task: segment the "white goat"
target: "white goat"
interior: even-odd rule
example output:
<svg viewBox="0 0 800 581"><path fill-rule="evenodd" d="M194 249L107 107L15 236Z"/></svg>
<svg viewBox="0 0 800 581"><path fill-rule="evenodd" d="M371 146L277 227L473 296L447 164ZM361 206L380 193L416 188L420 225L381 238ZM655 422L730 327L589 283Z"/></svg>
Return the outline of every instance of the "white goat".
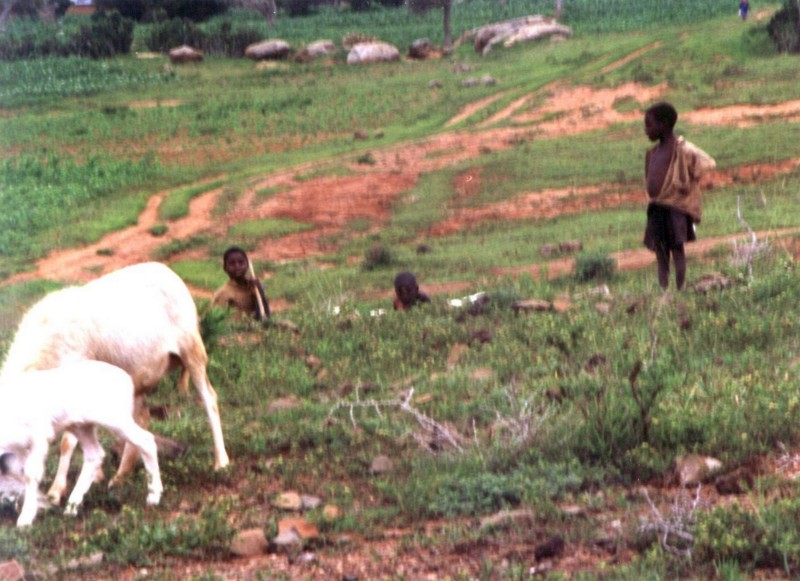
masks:
<svg viewBox="0 0 800 581"><path fill-rule="evenodd" d="M26 526L32 524L38 508L39 485L43 477L46 457L50 443L56 435L68 429L78 438L83 452L83 464L77 481L67 503L66 514L75 514L92 482L102 476L102 463L105 453L97 438L96 427L103 427L136 448L142 456L148 475L148 489L147 504L154 505L159 503L163 488L160 476L155 439L153 435L136 424L133 417L134 401L134 386L131 377L123 370L107 363L86 360L67 364L54 369L6 375L0 383L0 396L4 402L0 415L0 455L13 454L21 461L24 486L24 500L16 526Z"/></svg>
<svg viewBox="0 0 800 581"><path fill-rule="evenodd" d="M120 269L79 287L71 287L47 295L31 308L22 319L0 374L0 378L28 370L55 368L71 361L86 360L104 361L121 368L132 377L135 387L134 416L139 426L148 427L149 412L143 397L171 368L182 367L180 386L185 392L190 376L205 406L210 422L215 451L215 469L228 466L229 459L225 449L216 393L206 375L207 354L199 332L196 306L186 284L171 270L161 263L144 263ZM61 456L56 476L48 494L57 505L65 492L67 473L77 440L66 431L61 444ZM120 465L112 483L119 481L132 469L136 459L136 450L126 443Z"/></svg>

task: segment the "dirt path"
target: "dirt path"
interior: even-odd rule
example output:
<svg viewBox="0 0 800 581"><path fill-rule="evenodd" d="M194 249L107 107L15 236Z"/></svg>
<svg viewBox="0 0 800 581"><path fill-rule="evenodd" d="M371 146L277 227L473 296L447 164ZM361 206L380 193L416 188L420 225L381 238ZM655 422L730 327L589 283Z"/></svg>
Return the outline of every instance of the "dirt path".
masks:
<svg viewBox="0 0 800 581"><path fill-rule="evenodd" d="M277 263L323 256L337 249L335 242L353 221L361 220L371 225L365 234L377 232L390 217L393 204L418 183L420 176L516 145L520 140L578 134L640 119L639 106L617 110L618 102L649 103L666 91L666 85L644 86L630 82L611 89L595 89L556 83L517 99L473 130L453 130L415 141L373 150L374 164L360 164L353 160L348 163L348 176L325 175L325 168L334 168L332 161L301 165L253 180L233 208L220 218L212 215L222 189L216 187L192 200L187 217L170 222L166 235L154 236L149 230L159 222L157 209L169 192L154 193L134 226L110 234L93 244L83 247L57 250L38 262L34 270L7 278L4 285L31 279L47 279L79 284L122 266L152 259L154 251L167 244L202 234L224 238L229 227L241 221L263 218L287 218L311 225L310 230L265 242L250 253L255 263ZM447 208L447 218L433 225L425 234L430 237L447 236L488 220L544 219L564 215L645 202L638 186L609 185L525 192L509 200L477 206L458 205ZM701 109L683 114L682 118L698 124L748 125L777 117L797 118L800 114L800 99L777 105ZM747 165L713 173L709 186L753 182L796 170L800 163L800 158L776 164ZM640 268L652 263L652 256L641 248L617 256L620 269ZM499 94L467 106L446 124L453 126L494 103L505 94ZM480 176L472 172L458 177L454 185L464 198L480 191ZM690 246L690 254L697 254L725 240L711 239ZM550 275L572 269L570 261L556 261L546 266ZM655 47L650 45L609 66L619 66ZM172 260L193 256L205 256L202 249L175 256ZM533 265L513 270L535 274L542 266ZM277 192L262 200L256 193L269 187Z"/></svg>

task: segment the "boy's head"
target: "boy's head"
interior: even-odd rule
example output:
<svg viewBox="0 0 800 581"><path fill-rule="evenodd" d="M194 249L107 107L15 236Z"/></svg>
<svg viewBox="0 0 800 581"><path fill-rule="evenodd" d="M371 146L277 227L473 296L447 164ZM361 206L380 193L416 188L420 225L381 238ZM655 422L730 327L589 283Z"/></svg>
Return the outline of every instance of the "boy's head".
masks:
<svg viewBox="0 0 800 581"><path fill-rule="evenodd" d="M409 272L401 272L395 277L394 284L397 298L406 306L413 304L417 300L419 293L419 288L415 276Z"/></svg>
<svg viewBox="0 0 800 581"><path fill-rule="evenodd" d="M649 138L654 141L666 134L671 133L674 128L678 118L678 114L674 106L666 102L659 102L648 108L645 113L645 130Z"/></svg>
<svg viewBox="0 0 800 581"><path fill-rule="evenodd" d="M245 251L241 247L233 246L226 250L223 256L223 269L230 278L235 279L242 279L246 277L249 269L249 260Z"/></svg>

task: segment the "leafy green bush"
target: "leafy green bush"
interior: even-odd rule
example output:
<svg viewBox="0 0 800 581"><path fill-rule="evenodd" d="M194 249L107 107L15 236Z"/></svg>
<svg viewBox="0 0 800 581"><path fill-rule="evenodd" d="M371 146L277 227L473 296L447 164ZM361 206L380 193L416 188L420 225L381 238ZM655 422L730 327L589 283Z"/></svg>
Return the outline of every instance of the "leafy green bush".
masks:
<svg viewBox="0 0 800 581"><path fill-rule="evenodd" d="M119 54L129 54L133 36L133 21L120 15L119 12L114 11L107 13L96 13L92 16L90 25L82 25L71 43L71 54L96 59L109 57Z"/></svg>
<svg viewBox="0 0 800 581"><path fill-rule="evenodd" d="M586 252L577 257L575 265L575 276L578 281L585 282L599 280L608 280L613 277L616 269L616 262L612 257L605 253L593 252Z"/></svg>

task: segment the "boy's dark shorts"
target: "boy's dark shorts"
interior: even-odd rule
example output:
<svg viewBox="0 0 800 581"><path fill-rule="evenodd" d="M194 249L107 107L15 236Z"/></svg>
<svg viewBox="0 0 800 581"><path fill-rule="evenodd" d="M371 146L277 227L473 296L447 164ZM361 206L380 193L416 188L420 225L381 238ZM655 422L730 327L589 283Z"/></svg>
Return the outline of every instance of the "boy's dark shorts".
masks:
<svg viewBox="0 0 800 581"><path fill-rule="evenodd" d="M690 216L676 209L652 203L647 207L647 223L643 242L646 247L654 252L661 248L672 250L696 239L695 231Z"/></svg>

